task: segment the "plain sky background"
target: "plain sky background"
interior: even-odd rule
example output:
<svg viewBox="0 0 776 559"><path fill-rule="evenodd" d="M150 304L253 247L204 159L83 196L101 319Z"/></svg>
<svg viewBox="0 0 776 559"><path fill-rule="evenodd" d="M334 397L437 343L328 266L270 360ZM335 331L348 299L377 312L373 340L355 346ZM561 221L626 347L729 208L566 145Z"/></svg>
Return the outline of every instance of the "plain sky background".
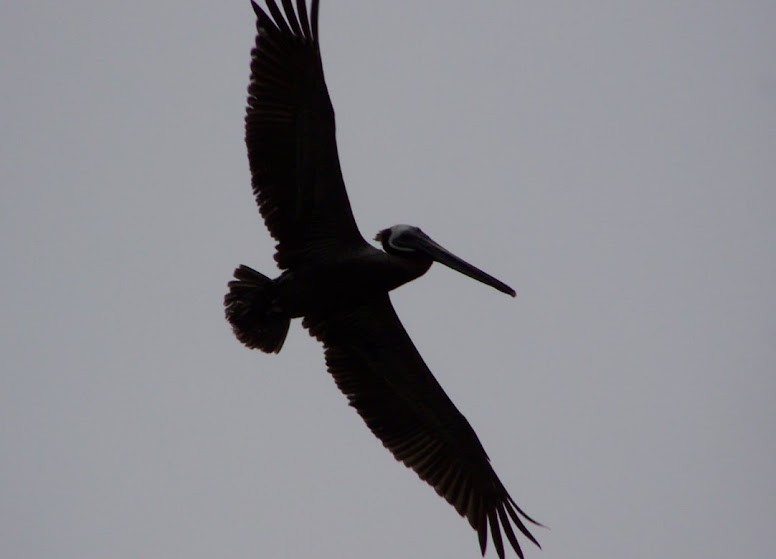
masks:
<svg viewBox="0 0 776 559"><path fill-rule="evenodd" d="M392 295L396 309L431 369L477 431L504 483L522 508L552 528L534 530L545 550L525 546L528 558L773 558L776 492L776 2L356 1L322 0L320 23L325 72L337 114L341 160L355 215L365 237L396 222L417 224L443 244L519 290L515 300L440 267ZM3 558L477 558L476 534L445 502L388 454L349 407L324 369L321 347L296 323L278 357L244 349L223 320L221 299L234 266L244 262L274 276L273 245L252 200L242 123L255 22L248 1L43 2L4 2L0 12L0 554Z"/></svg>

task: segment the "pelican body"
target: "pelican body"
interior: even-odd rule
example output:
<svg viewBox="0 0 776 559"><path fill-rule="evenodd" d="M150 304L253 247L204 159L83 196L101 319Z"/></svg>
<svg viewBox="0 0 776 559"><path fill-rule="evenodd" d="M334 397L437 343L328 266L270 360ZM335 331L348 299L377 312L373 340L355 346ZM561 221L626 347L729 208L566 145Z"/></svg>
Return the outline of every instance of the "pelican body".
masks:
<svg viewBox="0 0 776 559"><path fill-rule="evenodd" d="M441 388L403 328L387 293L425 274L436 261L509 295L516 295L512 288L448 251L415 226L397 225L380 231L375 237L382 249L375 248L362 237L354 221L340 169L336 143L334 113L323 76L318 33L318 0L312 0L309 17L305 0L282 0L283 12L273 0L266 0L269 14L253 3L257 19L257 36L252 55L246 124L246 139L254 194L265 224L277 242L275 260L283 272L274 280L242 264L236 269L224 301L226 317L238 339L247 346L269 353L281 351L292 318L302 318L302 325L323 344L328 372L370 429L396 458L412 469L454 507L478 533L481 552L485 553L489 529L499 558L505 557L501 530L519 557L524 557L512 526L538 546L522 520L536 523L519 508L499 480L474 430Z"/></svg>

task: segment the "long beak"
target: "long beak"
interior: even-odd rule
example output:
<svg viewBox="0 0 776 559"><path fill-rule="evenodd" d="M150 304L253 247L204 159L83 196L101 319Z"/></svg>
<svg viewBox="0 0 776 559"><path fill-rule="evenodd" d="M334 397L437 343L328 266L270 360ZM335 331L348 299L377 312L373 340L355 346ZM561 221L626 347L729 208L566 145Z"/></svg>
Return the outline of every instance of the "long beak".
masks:
<svg viewBox="0 0 776 559"><path fill-rule="evenodd" d="M479 281L515 298L516 294L514 289L490 275L479 269L453 254L424 234L424 233L413 235L410 243L408 239L403 239L404 244L412 244L415 249L428 255L434 260L473 279Z"/></svg>

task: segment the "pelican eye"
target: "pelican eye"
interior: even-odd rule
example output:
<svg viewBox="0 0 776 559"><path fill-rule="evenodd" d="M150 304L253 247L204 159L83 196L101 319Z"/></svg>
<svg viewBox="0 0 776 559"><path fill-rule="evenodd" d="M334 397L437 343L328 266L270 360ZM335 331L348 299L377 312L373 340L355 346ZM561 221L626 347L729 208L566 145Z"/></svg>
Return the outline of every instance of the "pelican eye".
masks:
<svg viewBox="0 0 776 559"><path fill-rule="evenodd" d="M415 249L402 242L404 240L405 242L412 237L412 233L418 228L407 226L398 226L390 230L390 234L388 237L388 245L395 250L405 252L415 252Z"/></svg>

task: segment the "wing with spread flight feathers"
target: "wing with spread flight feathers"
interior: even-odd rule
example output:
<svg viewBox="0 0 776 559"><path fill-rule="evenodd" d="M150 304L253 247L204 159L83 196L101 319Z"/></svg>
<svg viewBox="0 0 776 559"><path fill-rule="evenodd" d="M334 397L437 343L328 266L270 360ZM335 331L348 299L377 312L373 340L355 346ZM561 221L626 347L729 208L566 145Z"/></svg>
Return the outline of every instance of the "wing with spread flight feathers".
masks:
<svg viewBox="0 0 776 559"><path fill-rule="evenodd" d="M254 194L267 227L277 243L275 258L280 268L285 269L298 263L333 258L340 253L366 244L355 223L341 173L335 136L335 117L324 78L318 40L318 0L312 0L310 20L304 0L297 0L297 15L290 0L282 0L285 18L274 0L265 0L271 16L253 2L257 20L257 36L252 58L245 131Z"/></svg>
<svg viewBox="0 0 776 559"><path fill-rule="evenodd" d="M487 455L472 427L451 401L424 362L394 311L388 295L384 294L367 303L326 316L306 316L303 325L324 345L327 366L337 385L373 432L396 458L412 469L464 516L478 533L481 551L485 552L489 528L498 557L505 557L501 530L519 557L523 557L512 524L533 543L539 545L521 519L537 524L516 505L491 466Z"/></svg>

